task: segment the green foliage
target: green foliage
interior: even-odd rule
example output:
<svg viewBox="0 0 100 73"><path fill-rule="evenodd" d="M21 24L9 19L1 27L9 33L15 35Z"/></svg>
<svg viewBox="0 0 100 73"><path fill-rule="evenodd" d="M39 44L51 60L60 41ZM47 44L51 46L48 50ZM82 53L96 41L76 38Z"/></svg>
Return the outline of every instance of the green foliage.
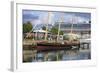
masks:
<svg viewBox="0 0 100 73"><path fill-rule="evenodd" d="M52 27L50 31L52 34L57 34L58 32L58 28L54 27Z"/></svg>
<svg viewBox="0 0 100 73"><path fill-rule="evenodd" d="M26 22L28 23L24 23L23 26L23 33L26 33L31 31L33 27L31 23L32 22Z"/></svg>
<svg viewBox="0 0 100 73"><path fill-rule="evenodd" d="M52 34L57 35L58 33L58 28L56 27L52 27L50 31ZM60 31L60 35L63 35L63 31Z"/></svg>
<svg viewBox="0 0 100 73"><path fill-rule="evenodd" d="M64 34L63 31L60 31L60 35L63 35Z"/></svg>
<svg viewBox="0 0 100 73"><path fill-rule="evenodd" d="M42 30L46 30L46 27L44 26L43 25Z"/></svg>

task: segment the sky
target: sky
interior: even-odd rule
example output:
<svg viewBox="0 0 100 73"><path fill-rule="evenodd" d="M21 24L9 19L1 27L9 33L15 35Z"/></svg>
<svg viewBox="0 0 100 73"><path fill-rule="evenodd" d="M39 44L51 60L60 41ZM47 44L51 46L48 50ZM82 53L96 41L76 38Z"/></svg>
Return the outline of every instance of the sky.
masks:
<svg viewBox="0 0 100 73"><path fill-rule="evenodd" d="M25 22L30 21L33 25L38 24L47 24L48 23L54 25L55 22L59 22L74 23L85 23L83 22L88 23L91 19L91 14L89 13L75 12L56 12L52 11L54 12L50 11L49 12L47 11L43 11L29 10L23 10L22 14L23 16L23 23L27 23Z"/></svg>

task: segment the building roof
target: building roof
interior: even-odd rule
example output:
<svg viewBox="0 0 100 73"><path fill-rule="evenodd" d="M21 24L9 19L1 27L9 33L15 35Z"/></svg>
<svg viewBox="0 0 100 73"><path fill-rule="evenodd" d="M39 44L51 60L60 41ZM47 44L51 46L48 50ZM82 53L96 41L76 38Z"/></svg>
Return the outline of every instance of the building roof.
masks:
<svg viewBox="0 0 100 73"><path fill-rule="evenodd" d="M35 30L32 32L37 32L46 33L46 31L44 30Z"/></svg>

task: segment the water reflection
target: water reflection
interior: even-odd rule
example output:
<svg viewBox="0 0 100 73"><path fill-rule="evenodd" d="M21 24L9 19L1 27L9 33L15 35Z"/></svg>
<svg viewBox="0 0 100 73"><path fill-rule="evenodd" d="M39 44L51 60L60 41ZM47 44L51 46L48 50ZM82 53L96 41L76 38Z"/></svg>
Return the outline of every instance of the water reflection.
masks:
<svg viewBox="0 0 100 73"><path fill-rule="evenodd" d="M37 53L35 58L32 59L32 62L37 62L50 61L61 61L74 60L84 60L91 59L91 55L89 51L85 52L84 51L82 52L83 51L74 50L70 50L68 51L58 51L54 52L56 51L46 52L41 52Z"/></svg>
<svg viewBox="0 0 100 73"><path fill-rule="evenodd" d="M76 53L68 54L63 54L62 60L81 60L90 59L90 53L88 52L80 52Z"/></svg>

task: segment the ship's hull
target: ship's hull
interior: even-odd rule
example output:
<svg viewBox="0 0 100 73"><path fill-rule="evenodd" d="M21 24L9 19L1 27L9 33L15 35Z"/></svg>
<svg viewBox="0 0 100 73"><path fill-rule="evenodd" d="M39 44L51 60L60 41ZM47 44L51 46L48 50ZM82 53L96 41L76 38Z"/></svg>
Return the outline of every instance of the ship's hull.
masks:
<svg viewBox="0 0 100 73"><path fill-rule="evenodd" d="M73 45L74 46L78 47L74 49L79 49L80 45L80 43L63 43L65 44L57 43L50 43L38 42L40 43L36 43L38 44L34 46L35 45L23 45L23 49L25 49L25 48L30 50L34 49L38 51L50 51L55 50L53 51L60 50L68 50L72 49Z"/></svg>
<svg viewBox="0 0 100 73"><path fill-rule="evenodd" d="M49 43L37 43L37 50L40 51L45 51L58 50L67 50L72 49L72 46L77 46L76 50L77 49L79 48L79 43L75 44L69 43L71 44L61 44Z"/></svg>

